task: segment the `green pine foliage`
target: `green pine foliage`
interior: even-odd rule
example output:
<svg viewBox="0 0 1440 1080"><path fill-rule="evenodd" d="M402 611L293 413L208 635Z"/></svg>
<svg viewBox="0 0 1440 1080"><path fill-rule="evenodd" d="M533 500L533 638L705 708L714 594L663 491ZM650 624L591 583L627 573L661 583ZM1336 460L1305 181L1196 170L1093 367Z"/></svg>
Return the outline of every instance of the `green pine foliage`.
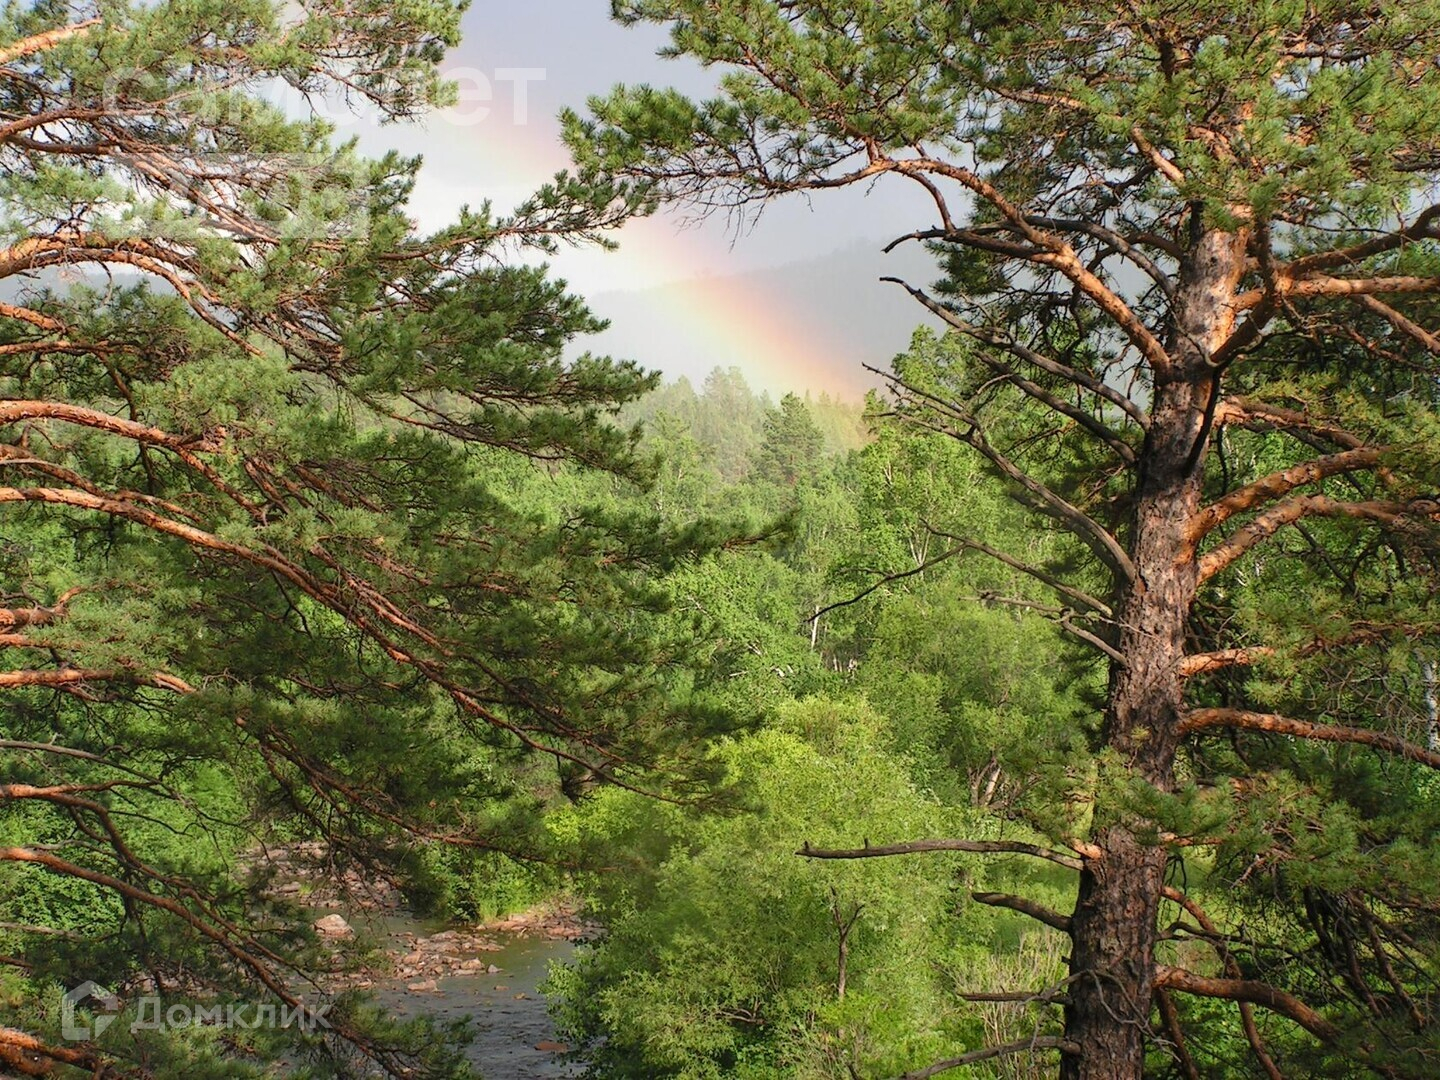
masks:
<svg viewBox="0 0 1440 1080"><path fill-rule="evenodd" d="M643 507L650 465L616 414L657 382L632 364L587 354L566 362L565 346L601 324L523 251L591 237L606 225L612 191L548 190L510 216L479 205L433 236L415 234L405 208L418 161L362 158L321 120L287 113L275 94L341 94L386 119L403 120L449 99L436 65L455 37L462 4L168 3L8 6L0 18L0 107L8 121L0 196L0 506L0 898L8 984L0 1058L122 1070L161 1060L158 1075L239 1075L300 1052L316 1074L450 1075L462 1069L447 1043L345 1003L325 1039L253 1047L154 1034L136 1047L118 1024L99 1042L67 1051L57 1030L59 993L82 981L299 1005L299 975L322 962L302 912L271 901L241 855L300 840L322 839L341 862L402 881L451 911L472 915L527 902L548 880L506 873L506 855L549 858L541 812L600 779L687 797L706 786L702 741L717 717L689 660L696 620L672 613L668 574L730 533L693 518L672 523Z"/></svg>

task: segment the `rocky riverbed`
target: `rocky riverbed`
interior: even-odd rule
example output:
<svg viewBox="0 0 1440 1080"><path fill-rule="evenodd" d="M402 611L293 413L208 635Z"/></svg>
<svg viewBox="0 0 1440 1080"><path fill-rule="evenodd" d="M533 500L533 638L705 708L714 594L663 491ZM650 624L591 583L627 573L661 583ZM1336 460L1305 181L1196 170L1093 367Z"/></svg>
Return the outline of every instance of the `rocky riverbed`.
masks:
<svg viewBox="0 0 1440 1080"><path fill-rule="evenodd" d="M431 1016L443 1021L469 1017L475 1037L466 1055L488 1080L545 1080L579 1076L583 1069L556 1034L539 989L551 963L569 959L577 942L597 929L581 920L574 904L554 903L478 926L451 926L418 917L405 909L398 888L359 873L318 866L324 850L304 845L267 855L265 865L272 894L303 903L313 911L316 932L335 946L338 957L356 945L366 959L362 965L339 965L327 980L333 990L361 988L397 1017Z"/></svg>
<svg viewBox="0 0 1440 1080"><path fill-rule="evenodd" d="M357 931L379 944L394 966L345 975L352 985L367 989L378 1003L400 1018L431 1016L439 1020L470 1018L475 1037L466 1054L488 1080L545 1080L579 1076L583 1069L556 1034L539 988L552 962L564 962L574 953L574 940L584 932L572 913L559 909L530 912L479 928L438 928L403 913L371 913L357 917Z"/></svg>

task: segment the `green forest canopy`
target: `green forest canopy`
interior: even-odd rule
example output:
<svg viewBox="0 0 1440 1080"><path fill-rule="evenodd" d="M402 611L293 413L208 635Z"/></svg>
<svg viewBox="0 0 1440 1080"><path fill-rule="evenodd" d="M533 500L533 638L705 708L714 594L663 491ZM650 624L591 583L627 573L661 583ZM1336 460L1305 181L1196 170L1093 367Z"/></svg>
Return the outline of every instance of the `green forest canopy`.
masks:
<svg viewBox="0 0 1440 1080"><path fill-rule="evenodd" d="M1435 5L1183 5L633 2L616 14L669 27L674 49L724 73L714 101L625 86L566 118L575 166L511 215L468 209L437 235L415 236L404 212L417 162L361 159L318 120L285 117L260 92L275 79L310 93L340 86L400 120L446 100L437 64L456 39L459 9L445 5L175 3L10 9L0 36L6 297L0 310L1 880L5 1067L182 1076L259 1074L302 1057L316 1074L463 1075L452 1032L397 1024L354 998L335 1003L330 1031L265 1030L243 1046L205 1029L65 1039L55 1002L79 975L122 988L146 979L213 1002L260 994L302 1016L317 1003L296 987L327 955L235 856L308 839L448 913L474 917L563 888L581 892L605 933L550 983L556 1017L598 1076L920 1078L968 1066L992 1076L1432 1076L1439 1052L1435 591L1437 130ZM524 256L675 204L714 210L870 182L917 184L933 210L904 241L932 245L939 282L900 282L949 332L919 332L865 415L826 400L758 399L731 371L667 388L626 362L561 352L596 321ZM119 273L60 288L57 269Z"/></svg>

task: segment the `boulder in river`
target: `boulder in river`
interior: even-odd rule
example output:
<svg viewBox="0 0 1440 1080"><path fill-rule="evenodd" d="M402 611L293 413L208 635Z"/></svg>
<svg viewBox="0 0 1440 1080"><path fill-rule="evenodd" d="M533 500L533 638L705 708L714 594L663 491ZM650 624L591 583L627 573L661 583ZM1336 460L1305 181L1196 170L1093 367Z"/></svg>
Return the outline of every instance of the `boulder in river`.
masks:
<svg viewBox="0 0 1440 1080"><path fill-rule="evenodd" d="M313 925L315 930L323 936L328 937L351 937L354 932L349 923L339 914L329 914L315 921Z"/></svg>

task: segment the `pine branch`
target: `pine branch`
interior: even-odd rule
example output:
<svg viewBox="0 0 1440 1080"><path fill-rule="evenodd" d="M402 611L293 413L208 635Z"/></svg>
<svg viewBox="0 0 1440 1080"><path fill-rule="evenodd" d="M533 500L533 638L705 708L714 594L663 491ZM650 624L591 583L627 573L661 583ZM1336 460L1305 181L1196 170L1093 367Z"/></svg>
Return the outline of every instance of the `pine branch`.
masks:
<svg viewBox="0 0 1440 1080"><path fill-rule="evenodd" d="M446 657L446 648L439 639L354 575L341 575L351 589L349 593L310 572L277 549L267 545L252 548L225 539L194 526L178 522L119 497L98 495L77 489L0 487L0 502L40 502L109 514L181 540L196 548L231 556L275 574L352 624L397 663L410 666L442 690L460 707L461 714L513 735L527 748L589 768L619 787L640 791L615 775L614 769L625 762L614 750L565 723L560 715L517 689L478 656L467 659L501 687L515 692L523 705L550 725L543 734L573 740L610 765L585 759L507 719L448 673L446 667L390 631L414 636ZM11 673L17 685L74 685L86 681L63 672ZM317 546L310 553L338 568L332 557ZM661 799L659 792L645 792Z"/></svg>
<svg viewBox="0 0 1440 1080"><path fill-rule="evenodd" d="M1113 252L1127 259L1146 274L1167 297L1173 297L1176 290L1174 278L1140 250L1138 245L1148 244L1159 247L1168 255L1178 258L1182 252L1175 245L1153 234L1127 236L1097 223L1089 221L1027 215L1027 222L1050 231L1080 233L1101 241Z"/></svg>
<svg viewBox="0 0 1440 1080"><path fill-rule="evenodd" d="M1246 979L1204 977L1184 969L1162 965L1156 967L1155 986L1193 995L1256 1004L1290 1019L1324 1042L1334 1042L1339 1036L1338 1029L1317 1012L1289 993L1264 982Z"/></svg>
<svg viewBox="0 0 1440 1080"><path fill-rule="evenodd" d="M1434 227L1440 219L1440 205L1432 205L1421 212L1409 226L1346 248L1320 252L1291 261L1285 268L1288 274L1302 277L1312 273L1360 264L1376 255L1393 251L1420 240L1436 238Z"/></svg>
<svg viewBox="0 0 1440 1080"><path fill-rule="evenodd" d="M1187 534L1191 543L1197 543L1217 527L1236 515L1273 501L1300 487L1329 477L1374 468L1390 447L1364 447L1349 450L1304 462L1273 473L1233 491L1196 513L1189 524Z"/></svg>
<svg viewBox="0 0 1440 1080"><path fill-rule="evenodd" d="M30 847L13 846L0 848L0 861L34 865L58 874L89 882L137 904L167 913L219 948L274 998L285 1005L304 1022L318 1025L324 1014L318 1013L287 986L277 969L289 965L287 961L212 912L202 916L175 898L154 892L132 882L68 861L48 851ZM403 1075L404 1071L396 1068L396 1052L371 1038L345 1021L337 1020L333 1025L336 1033L391 1075ZM11 1037L9 1029L0 1029L0 1046ZM198 900L198 895L192 888L186 895Z"/></svg>
<svg viewBox="0 0 1440 1080"><path fill-rule="evenodd" d="M896 162L894 166L901 174L920 173L937 174L956 181L996 209L1027 242L1045 250L1040 254L1027 257L1027 261L1053 268L1065 276L1112 321L1156 371L1168 370L1171 365L1169 353L1159 340L1118 294L1105 285L1079 258L1072 247L1060 237L1030 223L1026 214L1008 201L995 186L971 170L949 162L923 157Z"/></svg>
<svg viewBox="0 0 1440 1080"><path fill-rule="evenodd" d="M7 318L27 323L39 329L54 333L64 333L66 329L65 325L52 317L33 309L0 301L0 317Z"/></svg>
<svg viewBox="0 0 1440 1080"><path fill-rule="evenodd" d="M1312 420L1306 413L1244 398L1227 398L1218 403L1213 424L1218 427L1232 424L1266 430L1302 431L1346 449L1360 449L1367 445L1363 440L1345 430Z"/></svg>
<svg viewBox="0 0 1440 1080"><path fill-rule="evenodd" d="M1276 648L1265 646L1251 646L1217 650L1210 652L1188 655L1182 661L1180 671L1181 676L1186 678L1203 674L1208 674L1234 666L1247 666L1276 655Z"/></svg>
<svg viewBox="0 0 1440 1080"><path fill-rule="evenodd" d="M61 401L8 399L0 402L0 423L16 423L34 419L55 420L91 428L147 444L186 453L220 451L226 438L225 428L218 428L200 435L182 436L94 409Z"/></svg>
<svg viewBox="0 0 1440 1080"><path fill-rule="evenodd" d="M1383 318L1399 332L1411 338L1432 354L1440 357L1440 337L1417 324L1389 305L1369 294L1363 294L1354 298L1358 305Z"/></svg>
<svg viewBox="0 0 1440 1080"><path fill-rule="evenodd" d="M1342 501L1322 495L1305 495L1291 498L1272 507L1242 527L1236 534L1202 556L1199 561L1199 580L1205 581L1222 571L1247 551L1271 537L1283 527L1309 517L1341 517L1374 522L1393 529L1402 529L1415 525L1420 518L1440 519L1440 503L1432 499L1421 499L1406 503L1380 500Z"/></svg>
<svg viewBox="0 0 1440 1080"><path fill-rule="evenodd" d="M1131 127L1130 135L1135 146L1157 171L1177 187L1184 187L1186 180L1183 171L1163 154L1145 135L1140 126L1137 124Z"/></svg>
<svg viewBox="0 0 1440 1080"><path fill-rule="evenodd" d="M85 1045L60 1046L47 1043L28 1033L7 1027L0 1027L0 1062L16 1071L20 1075L42 1077L52 1075L55 1065L66 1065L98 1077L146 1077L152 1074L142 1068L120 1068L107 1056Z"/></svg>
<svg viewBox="0 0 1440 1080"><path fill-rule="evenodd" d="M161 780L105 756L56 743L42 743L20 740L0 739L0 750L10 750L73 758L87 761L126 773L152 786L162 786Z"/></svg>
<svg viewBox="0 0 1440 1080"><path fill-rule="evenodd" d="M1297 656L1308 657L1335 649L1369 645L1397 638L1417 640L1440 632L1440 627L1427 624L1394 623L1381 626L1359 625L1346 633L1334 638L1313 640L1295 651ZM1278 655L1280 650L1271 646L1251 645L1223 649L1185 656L1181 664L1181 676L1186 677L1210 673L1234 666L1248 666Z"/></svg>
<svg viewBox="0 0 1440 1080"><path fill-rule="evenodd" d="M34 626L47 626L64 617L67 612L69 602L76 596L86 591L86 587L75 587L66 591L50 606L34 606L26 608L0 608L0 628L7 629Z"/></svg>
<svg viewBox="0 0 1440 1080"><path fill-rule="evenodd" d="M1297 298L1338 298L1374 294L1420 294L1440 292L1440 278L1417 275L1395 275L1353 279L1324 276L1310 277L1298 280L1284 275L1279 280L1279 297L1285 300ZM1267 290L1259 289L1240 294L1234 299L1234 307L1238 311L1254 309L1265 303L1270 294Z"/></svg>
<svg viewBox="0 0 1440 1080"><path fill-rule="evenodd" d="M98 17L45 31L16 41L0 48L0 65L8 64L16 60L51 48L60 43L87 33L103 21Z"/></svg>
<svg viewBox="0 0 1440 1080"><path fill-rule="evenodd" d="M1317 723L1277 715L1234 708L1203 708L1190 711L1182 719L1179 730L1185 735L1214 728L1232 728L1241 730L1260 731L1313 740L1370 746L1435 769L1440 769L1440 751L1432 750L1387 733L1369 729Z"/></svg>
<svg viewBox="0 0 1440 1080"><path fill-rule="evenodd" d="M1212 921L1205 912L1193 899L1173 887L1165 886L1161 895L1177 904L1194 917L1204 932L1209 935L1213 946L1219 955L1228 977L1238 979L1242 977L1241 969ZM1267 1076L1268 1080L1284 1080L1264 1043L1254 1019L1253 1008L1248 1001L1237 1001L1237 1010L1241 1016L1242 1027L1252 1051Z"/></svg>
<svg viewBox="0 0 1440 1080"><path fill-rule="evenodd" d="M233 928L223 924L218 925L199 915L176 899L152 892L133 883L68 861L48 851L30 847L12 846L0 849L0 862L12 862L37 865L58 874L89 882L136 902L168 913L220 947L278 999L303 1011L302 1015L311 1016L311 1010L287 989L271 965L280 959L255 941L236 942Z"/></svg>
<svg viewBox="0 0 1440 1080"><path fill-rule="evenodd" d="M0 688L42 687L64 689L100 682L115 682L138 686L147 686L185 694L194 692L192 687L176 676L160 673L148 674L117 669L85 669L62 668L53 670L22 670L0 671Z"/></svg>

